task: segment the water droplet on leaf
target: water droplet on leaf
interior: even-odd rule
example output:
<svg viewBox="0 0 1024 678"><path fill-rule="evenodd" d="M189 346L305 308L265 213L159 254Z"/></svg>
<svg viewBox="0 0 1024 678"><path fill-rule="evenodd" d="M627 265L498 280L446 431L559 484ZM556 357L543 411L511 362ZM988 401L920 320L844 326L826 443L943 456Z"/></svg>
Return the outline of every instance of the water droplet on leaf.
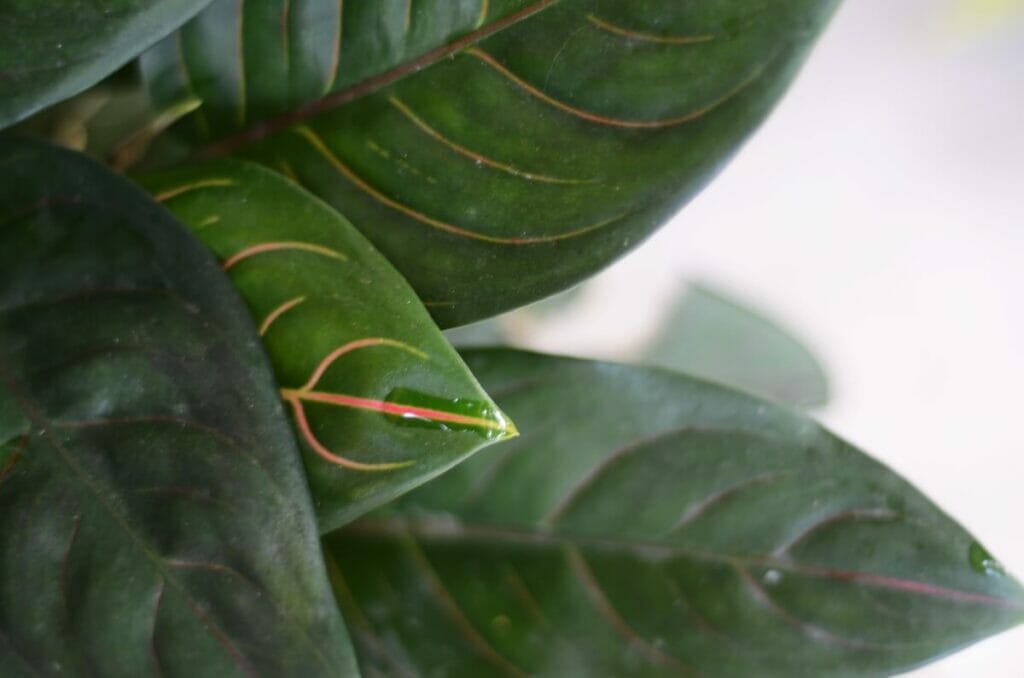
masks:
<svg viewBox="0 0 1024 678"><path fill-rule="evenodd" d="M423 428L448 431L471 431L488 440L496 440L511 437L516 434L515 429L502 412L484 401L465 398L444 398L404 388L398 388L391 391L385 401L391 406L386 413L393 420L400 424Z"/></svg>
<svg viewBox="0 0 1024 678"><path fill-rule="evenodd" d="M970 546L968 552L968 559L971 566L977 572L989 575L1003 575L1004 571L1002 566L979 542L973 542Z"/></svg>

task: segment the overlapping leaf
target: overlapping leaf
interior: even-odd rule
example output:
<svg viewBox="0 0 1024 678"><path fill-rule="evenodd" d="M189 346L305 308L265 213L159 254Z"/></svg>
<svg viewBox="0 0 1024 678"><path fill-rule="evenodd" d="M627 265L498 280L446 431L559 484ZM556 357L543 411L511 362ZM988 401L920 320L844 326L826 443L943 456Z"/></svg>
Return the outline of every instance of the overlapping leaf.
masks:
<svg viewBox="0 0 1024 678"><path fill-rule="evenodd" d="M197 140L218 139L207 153L242 152L288 174L342 211L405 275L443 326L455 325L511 308L568 286L599 269L640 241L709 179L774 105L837 0L727 0L679 3L666 0L441 0L332 3L300 0L217 0L209 9L142 59L158 107L196 96L204 102L183 128Z"/></svg>
<svg viewBox="0 0 1024 678"><path fill-rule="evenodd" d="M328 206L284 178L255 164L223 159L207 166L173 171L145 181L152 191L216 253L255 317L305 452L306 465L322 529L333 528L425 481L489 443L515 434L515 429L491 401L447 342L406 282L349 222Z"/></svg>
<svg viewBox="0 0 1024 678"><path fill-rule="evenodd" d="M0 139L0 383L0 671L3 675L206 676L261 675L354 676L354 657L324 573L315 522L299 457L277 399L270 371L244 307L210 256L170 215L125 181L82 157L35 143Z"/></svg>
<svg viewBox="0 0 1024 678"><path fill-rule="evenodd" d="M1024 592L970 535L902 479L799 414L713 385L665 372L503 351L467 352L466 361L523 429L522 438L474 457L437 480L402 498L394 510L360 521L327 538L329 565L367 675L537 675L872 676L904 670L1024 620Z"/></svg>
<svg viewBox="0 0 1024 678"><path fill-rule="evenodd" d="M643 359L646 363L710 380L784 403L801 407L820 406L827 402L829 391L828 380L822 367L810 350L776 324L754 311L702 285L689 285L673 306L659 333L644 352Z"/></svg>
<svg viewBox="0 0 1024 678"><path fill-rule="evenodd" d="M74 95L100 80L181 25L211 0L90 0L5 0L0 9L0 128L7 126L47 106Z"/></svg>

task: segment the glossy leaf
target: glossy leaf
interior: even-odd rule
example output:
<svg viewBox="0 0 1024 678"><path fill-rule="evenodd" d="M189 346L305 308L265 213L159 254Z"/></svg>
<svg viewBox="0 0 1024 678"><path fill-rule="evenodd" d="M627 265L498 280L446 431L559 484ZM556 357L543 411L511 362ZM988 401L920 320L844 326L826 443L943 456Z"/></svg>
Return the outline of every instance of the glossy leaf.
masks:
<svg viewBox="0 0 1024 678"><path fill-rule="evenodd" d="M28 141L0 139L0 392L0 671L3 675L204 676L262 675L353 676L354 658L322 565L316 524L298 454L275 394L271 373L242 303L207 252L172 217L135 187L85 158Z"/></svg>
<svg viewBox="0 0 1024 678"><path fill-rule="evenodd" d="M783 403L801 407L821 406L828 401L828 381L823 369L813 354L790 334L762 315L702 285L688 285L673 305L661 329L643 355L644 362L720 383Z"/></svg>
<svg viewBox="0 0 1024 678"><path fill-rule="evenodd" d="M902 479L800 414L727 389L668 372L493 350L466 353L467 363L522 427L522 438L476 456L401 500L394 509L357 522L326 539L329 566L366 675L537 675L872 676L904 670L1024 620L1024 592L967 532Z"/></svg>
<svg viewBox="0 0 1024 678"><path fill-rule="evenodd" d="M142 58L154 99L163 104L197 95L204 103L183 129L211 153L242 152L288 174L343 212L405 275L443 326L457 325L505 310L563 289L595 272L643 239L703 186L772 108L835 6L837 0L728 0L680 3L669 0L445 0L330 3L295 0L217 0L206 12Z"/></svg>
<svg viewBox="0 0 1024 678"><path fill-rule="evenodd" d="M225 159L203 167L180 169L145 181L155 194L214 251L248 304L275 368L281 395L294 417L322 529L331 529L433 477L489 443L515 434L515 428L492 403L438 329L410 287L357 230L334 210L289 181L258 165Z"/></svg>
<svg viewBox="0 0 1024 678"><path fill-rule="evenodd" d="M64 0L5 0L0 9L0 128L10 125L45 107L74 95L99 81L180 26L211 1L208 0Z"/></svg>

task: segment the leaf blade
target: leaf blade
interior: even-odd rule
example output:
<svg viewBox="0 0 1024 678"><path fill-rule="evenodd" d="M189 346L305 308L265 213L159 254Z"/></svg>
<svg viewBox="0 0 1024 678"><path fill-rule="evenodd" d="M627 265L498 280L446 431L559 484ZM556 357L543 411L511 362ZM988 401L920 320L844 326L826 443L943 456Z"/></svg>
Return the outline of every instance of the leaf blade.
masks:
<svg viewBox="0 0 1024 678"><path fill-rule="evenodd" d="M238 675L277 671L329 675L354 671L349 643L320 566L316 526L296 453L273 394L272 379L242 306L205 251L170 216L127 182L85 158L33 142L6 138L0 141L0 161L6 178L0 192L0 400L5 431L20 436L0 482L0 508L7 524L0 537L0 631L3 666L22 666L31 674L65 670L80 674L139 675L161 674Z"/></svg>
<svg viewBox="0 0 1024 678"><path fill-rule="evenodd" d="M820 407L829 400L829 384L825 371L812 352L784 329L758 312L703 285L691 284L673 304L658 334L643 351L642 359L645 363L717 382L786 404L801 407Z"/></svg>
<svg viewBox="0 0 1024 678"><path fill-rule="evenodd" d="M210 0L142 0L131 4L106 0L86 4L64 0L43 3L17 2L0 13L0 90L0 128L13 124L46 107L76 94L99 81L180 26L208 4Z"/></svg>
<svg viewBox="0 0 1024 678"><path fill-rule="evenodd" d="M572 285L636 245L706 183L771 109L837 3L827 0L795 0L783 4L734 3L682 8L664 2L622 3L564 0L560 2L511 2L489 7L483 25L465 4L419 3L410 17L398 10L402 3L350 4L342 9L341 78L327 97L293 100L262 96L269 120L252 126L238 124L231 114L240 104L241 88L226 102L223 87L207 95L208 121L194 125L200 137L236 133L209 149L214 153L237 152L275 167L284 159L302 184L346 214L407 277L443 327L457 325L526 303ZM142 59L154 92L181 90L168 74L177 52L169 41ZM234 38L239 46L273 44L276 35L253 11L248 29ZM227 25L211 9L181 31L183 37ZM196 66L219 72L228 66L195 53ZM267 12L281 5L269 0L258 5ZM291 30L304 47L301 26Z"/></svg>
<svg viewBox="0 0 1024 678"><path fill-rule="evenodd" d="M405 281L340 214L287 180L256 164L224 159L205 166L183 168L143 179L146 186L211 248L247 302L277 374L280 396L293 417L323 531L333 528L439 474L486 445L516 435L515 428L482 389L442 335Z"/></svg>
<svg viewBox="0 0 1024 678"><path fill-rule="evenodd" d="M325 543L338 571L333 577L366 671L379 670L396 656L416 669L446 675L496 668L491 651L526 674L702 675L878 675L907 669L1024 620L1024 590L1010 578L978 567L977 542L905 481L797 413L702 382L665 372L496 350L468 351L466 360L524 429L520 439L470 460L381 513L330 536Z"/></svg>

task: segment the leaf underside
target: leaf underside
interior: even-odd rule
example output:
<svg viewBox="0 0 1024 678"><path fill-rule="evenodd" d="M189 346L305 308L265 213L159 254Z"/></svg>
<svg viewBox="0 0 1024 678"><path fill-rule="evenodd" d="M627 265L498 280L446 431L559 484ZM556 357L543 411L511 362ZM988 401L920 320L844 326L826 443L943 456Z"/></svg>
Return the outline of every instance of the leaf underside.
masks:
<svg viewBox="0 0 1024 678"><path fill-rule="evenodd" d="M271 374L243 305L208 253L160 207L132 185L81 156L9 137L0 140L0 390L0 670L5 676L70 674L115 676L352 675L355 670L351 647L328 587L316 526L298 455L276 398Z"/></svg>
<svg viewBox="0 0 1024 678"><path fill-rule="evenodd" d="M0 128L6 127L50 105L74 95L99 81L175 29L208 4L209 0L55 0L5 0L0 12Z"/></svg>
<svg viewBox="0 0 1024 678"><path fill-rule="evenodd" d="M204 166L183 168L143 179L146 186L213 251L250 308L275 370L282 397L294 420L322 531L329 530L431 478L487 444L514 435L515 430L481 388L438 329L411 288L355 228L331 208L286 179L258 165L235 160L221 160Z"/></svg>
<svg viewBox="0 0 1024 678"><path fill-rule="evenodd" d="M204 103L177 131L210 154L238 152L289 175L345 214L408 279L442 326L453 326L500 312L563 289L603 267L642 240L709 180L773 106L836 5L836 0L721 0L709 3L600 0L440 0L331 3L290 0L218 0L192 22L143 56L143 68L158 108L195 96Z"/></svg>
<svg viewBox="0 0 1024 678"><path fill-rule="evenodd" d="M385 510L327 537L329 568L356 643L364 675L581 675L834 676L878 675L905 670L1020 622L1024 616L1024 592L971 536L902 479L799 414L710 384L666 372L484 349L464 354L483 384L523 427L522 438L478 455Z"/></svg>

